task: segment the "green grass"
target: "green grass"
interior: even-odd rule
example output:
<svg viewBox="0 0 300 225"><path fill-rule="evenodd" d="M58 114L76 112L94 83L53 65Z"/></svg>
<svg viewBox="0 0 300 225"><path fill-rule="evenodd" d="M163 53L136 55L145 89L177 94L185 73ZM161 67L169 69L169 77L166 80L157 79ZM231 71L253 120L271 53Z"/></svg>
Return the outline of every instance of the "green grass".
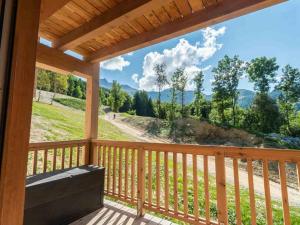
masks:
<svg viewBox="0 0 300 225"><path fill-rule="evenodd" d="M33 114L33 121L37 120L37 122L33 122L31 130L37 129L43 131L45 135L42 140L52 141L67 140L73 140L80 139L84 138L84 111L75 110L57 106L41 103L34 102L32 116ZM99 125L98 138L102 139L111 140L115 140L132 141L136 139L130 135L123 132L115 126L101 118L99 120ZM37 139L33 141L37 142L41 140Z"/></svg>
<svg viewBox="0 0 300 225"><path fill-rule="evenodd" d="M68 107L80 110L85 111L86 103L86 101L82 99L72 98L56 98L53 100L65 106L69 106Z"/></svg>

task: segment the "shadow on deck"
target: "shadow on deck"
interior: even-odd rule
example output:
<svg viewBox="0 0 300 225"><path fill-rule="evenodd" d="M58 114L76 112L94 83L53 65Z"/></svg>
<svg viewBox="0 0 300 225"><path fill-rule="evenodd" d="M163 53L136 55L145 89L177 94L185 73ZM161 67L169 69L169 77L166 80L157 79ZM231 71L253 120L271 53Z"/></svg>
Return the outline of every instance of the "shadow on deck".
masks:
<svg viewBox="0 0 300 225"><path fill-rule="evenodd" d="M105 200L103 208L96 211L84 217L79 220L72 223L69 225L175 225L175 223L147 214L142 218L136 218L136 210L120 204L107 200Z"/></svg>

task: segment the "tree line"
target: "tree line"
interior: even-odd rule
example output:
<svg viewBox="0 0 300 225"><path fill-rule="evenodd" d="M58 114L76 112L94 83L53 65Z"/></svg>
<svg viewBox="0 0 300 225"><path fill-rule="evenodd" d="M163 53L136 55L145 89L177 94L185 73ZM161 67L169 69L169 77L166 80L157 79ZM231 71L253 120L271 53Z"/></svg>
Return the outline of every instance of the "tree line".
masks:
<svg viewBox="0 0 300 225"><path fill-rule="evenodd" d="M221 126L242 128L253 132L270 133L275 132L290 135L300 135L300 124L296 124L295 120L297 113L295 106L300 100L300 70L287 64L280 72L275 58L259 57L247 62L241 60L238 56L230 57L225 55L212 70L213 75L212 90L212 100L207 100L203 92L204 72L200 71L195 74L193 81L195 87L194 92L194 101L190 104L185 104L185 95L188 83L188 76L185 72L185 68L177 68L169 80L166 73L167 68L165 64L158 64L154 66L154 70L156 78L155 84L158 91L158 97L156 101L152 101L145 91L139 91L132 97L123 91L120 84L114 81L107 102L115 112L121 111L142 116L150 116L169 121L170 127L176 128L176 121L189 117L207 121ZM238 104L239 92L238 88L241 77L247 77L254 87L255 95L254 99L250 107L246 109L241 108ZM171 101L167 103L161 101L161 92L166 88L170 88L171 92ZM279 92L279 96L276 100L270 97L270 92L271 88Z"/></svg>

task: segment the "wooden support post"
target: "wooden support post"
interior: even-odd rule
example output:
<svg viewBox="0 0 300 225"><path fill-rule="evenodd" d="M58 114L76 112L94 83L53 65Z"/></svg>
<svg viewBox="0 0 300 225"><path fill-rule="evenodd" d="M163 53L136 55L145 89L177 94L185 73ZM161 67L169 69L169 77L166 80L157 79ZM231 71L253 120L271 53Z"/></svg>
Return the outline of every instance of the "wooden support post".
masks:
<svg viewBox="0 0 300 225"><path fill-rule="evenodd" d="M99 96L99 64L94 64L93 67L93 74L91 74L91 76L87 78L86 99L86 104L85 123L85 138L91 141L93 139L97 139L98 133L98 118ZM93 146L91 142L90 145L88 149L89 151L89 164L93 164L95 160L94 161Z"/></svg>
<svg viewBox="0 0 300 225"><path fill-rule="evenodd" d="M228 223L227 205L226 188L226 180L225 167L225 163L224 152L219 152L215 157L216 176L217 200L218 223L220 225L227 225Z"/></svg>
<svg viewBox="0 0 300 225"><path fill-rule="evenodd" d="M1 71L1 79L8 80L5 90L4 102L1 103L7 102L2 109L3 121L5 121L5 126L1 127L1 145L0 147L2 151L1 166L0 193L0 225L23 225L23 219L26 169L28 154L32 105L33 91L35 70L36 48L38 36L38 31L40 8L40 0L21 0L15 1L9 0L5 2L7 7L11 6L12 11L6 11L4 18L4 26L11 28L6 30L1 40L1 61L0 59L1 68L6 67L5 72ZM2 48L4 38L8 40L7 49ZM12 23L5 23L12 18ZM7 51L2 56L2 50Z"/></svg>
<svg viewBox="0 0 300 225"><path fill-rule="evenodd" d="M142 148L138 150L138 178L137 183L138 181L137 194L137 216L140 217L144 216L145 212L144 208L145 196L145 150Z"/></svg>

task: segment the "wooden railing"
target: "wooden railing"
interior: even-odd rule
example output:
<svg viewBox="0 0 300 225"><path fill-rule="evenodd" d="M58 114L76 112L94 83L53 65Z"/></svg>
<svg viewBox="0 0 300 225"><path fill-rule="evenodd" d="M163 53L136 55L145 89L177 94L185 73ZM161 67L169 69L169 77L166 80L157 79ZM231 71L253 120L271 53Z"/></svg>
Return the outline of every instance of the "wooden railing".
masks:
<svg viewBox="0 0 300 225"><path fill-rule="evenodd" d="M27 171L28 176L62 169L75 167L89 163L89 159L88 150L90 142L87 140L77 140L75 141L49 142L41 143L31 143L29 146L28 158Z"/></svg>
<svg viewBox="0 0 300 225"><path fill-rule="evenodd" d="M246 172L248 176L248 183L251 224L257 224L256 199L254 184L254 175L253 162L258 161L262 164L263 176L266 224L273 225L272 212L272 203L269 176L269 163L276 162L279 168L279 177L282 197L283 219L285 225L291 224L290 211L288 195L286 164L295 164L298 172L299 189L300 191L300 151L291 150L262 149L231 147L184 145L143 143L111 141L102 141L96 140L92 142L93 149L91 154L93 154L94 164L104 166L106 170L106 184L105 191L106 195L137 206L139 215L143 215L145 209L150 211L159 213L183 221L193 224L228 224L228 202L226 185L229 171L225 171L225 167L232 169L235 212L235 223L241 225L242 221L240 175L240 170L241 159L246 165ZM230 162L232 167L225 166ZM215 207L215 212L211 209Z"/></svg>

